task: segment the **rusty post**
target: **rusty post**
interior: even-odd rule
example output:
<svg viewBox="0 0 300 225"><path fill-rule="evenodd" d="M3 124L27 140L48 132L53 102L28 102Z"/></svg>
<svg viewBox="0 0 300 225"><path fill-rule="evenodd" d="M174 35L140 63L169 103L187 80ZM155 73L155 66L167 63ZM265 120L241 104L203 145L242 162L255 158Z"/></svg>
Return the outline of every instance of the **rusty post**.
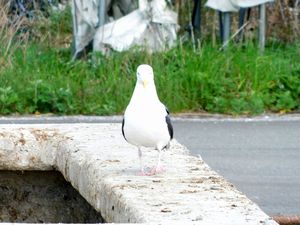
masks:
<svg viewBox="0 0 300 225"><path fill-rule="evenodd" d="M289 216L285 216L279 215L281 216L274 216L272 217L273 219L274 220L281 225L300 225L300 215Z"/></svg>

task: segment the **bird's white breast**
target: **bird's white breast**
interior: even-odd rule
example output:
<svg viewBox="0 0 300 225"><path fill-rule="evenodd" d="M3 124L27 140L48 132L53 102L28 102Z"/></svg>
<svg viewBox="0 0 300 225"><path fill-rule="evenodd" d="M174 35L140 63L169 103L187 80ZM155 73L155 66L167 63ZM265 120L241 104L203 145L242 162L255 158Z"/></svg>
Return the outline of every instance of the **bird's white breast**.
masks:
<svg viewBox="0 0 300 225"><path fill-rule="evenodd" d="M128 142L137 146L161 148L165 146L169 143L170 139L169 133L166 121L166 117L167 113L163 104L162 105L159 101L154 103L144 102L145 103L140 102L136 104L129 104L126 110L124 115L125 121L124 128L125 136Z"/></svg>

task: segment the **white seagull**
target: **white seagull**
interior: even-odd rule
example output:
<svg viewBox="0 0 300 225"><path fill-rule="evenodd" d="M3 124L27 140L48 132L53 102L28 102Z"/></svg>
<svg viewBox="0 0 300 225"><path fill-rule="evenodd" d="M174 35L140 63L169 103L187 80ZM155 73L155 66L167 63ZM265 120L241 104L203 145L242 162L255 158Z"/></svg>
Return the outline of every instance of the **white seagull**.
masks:
<svg viewBox="0 0 300 225"><path fill-rule="evenodd" d="M122 125L122 134L127 142L138 147L138 154L140 162L141 175L151 175L164 171L160 164L161 154L161 150L169 148L169 144L173 136L173 129L169 115L169 113L165 106L161 103L158 97L154 81L154 76L152 67L148 65L144 64L137 67L137 82L133 94L124 114ZM144 171L142 160L142 154L141 147L151 147L156 149L159 151L157 165L152 169L150 173Z"/></svg>

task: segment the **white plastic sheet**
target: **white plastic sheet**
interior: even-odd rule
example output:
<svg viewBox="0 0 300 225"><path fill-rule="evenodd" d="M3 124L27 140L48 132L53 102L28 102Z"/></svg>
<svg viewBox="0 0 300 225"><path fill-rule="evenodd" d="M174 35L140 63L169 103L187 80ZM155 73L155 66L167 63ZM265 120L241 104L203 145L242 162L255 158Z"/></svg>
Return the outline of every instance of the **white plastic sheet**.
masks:
<svg viewBox="0 0 300 225"><path fill-rule="evenodd" d="M86 47L93 38L96 31L96 27L99 21L98 14L99 3L98 0L73 0L72 3L73 26L73 38L74 46L75 50L74 57Z"/></svg>
<svg viewBox="0 0 300 225"><path fill-rule="evenodd" d="M165 0L154 0L149 2L146 0L139 0L139 8L127 15L117 20L107 24L97 29L94 39L93 46L94 51L100 51L105 54L111 49L118 51L123 51L135 46L146 48L149 52L162 51L169 47L172 47L175 43L177 36L176 32L178 27L177 22L177 14L168 8Z"/></svg>
<svg viewBox="0 0 300 225"><path fill-rule="evenodd" d="M78 54L79 54L91 43L94 38L95 34L100 22L100 5L106 5L104 10L105 14L102 18L107 21L108 20L121 17L125 14L127 14L131 11L136 4L132 4L133 0L106 0L104 4L103 3L104 0L72 0L71 3L72 7L73 25L73 41L74 53L73 58L77 58ZM110 18L107 13L111 8L112 14Z"/></svg>
<svg viewBox="0 0 300 225"><path fill-rule="evenodd" d="M213 9L223 12L237 12L240 8L244 8L253 7L262 4L270 2L272 2L275 0L208 0L205 5Z"/></svg>

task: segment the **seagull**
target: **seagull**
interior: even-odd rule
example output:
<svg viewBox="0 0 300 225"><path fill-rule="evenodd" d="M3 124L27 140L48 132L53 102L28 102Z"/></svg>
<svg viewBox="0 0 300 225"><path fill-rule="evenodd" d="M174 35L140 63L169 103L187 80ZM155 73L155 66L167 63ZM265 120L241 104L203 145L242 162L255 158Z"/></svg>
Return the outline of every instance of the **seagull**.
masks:
<svg viewBox="0 0 300 225"><path fill-rule="evenodd" d="M162 150L170 148L170 142L173 137L173 129L169 115L169 112L165 105L160 102L156 89L154 81L154 75L152 67L146 64L143 64L137 67L137 79L134 91L130 101L125 111L122 123L122 134L126 141L138 148L138 153L140 164L141 175L153 175L164 171L160 164ZM142 154L141 147L147 147L154 148L159 151L158 156L157 165L149 172L145 172L142 161Z"/></svg>

